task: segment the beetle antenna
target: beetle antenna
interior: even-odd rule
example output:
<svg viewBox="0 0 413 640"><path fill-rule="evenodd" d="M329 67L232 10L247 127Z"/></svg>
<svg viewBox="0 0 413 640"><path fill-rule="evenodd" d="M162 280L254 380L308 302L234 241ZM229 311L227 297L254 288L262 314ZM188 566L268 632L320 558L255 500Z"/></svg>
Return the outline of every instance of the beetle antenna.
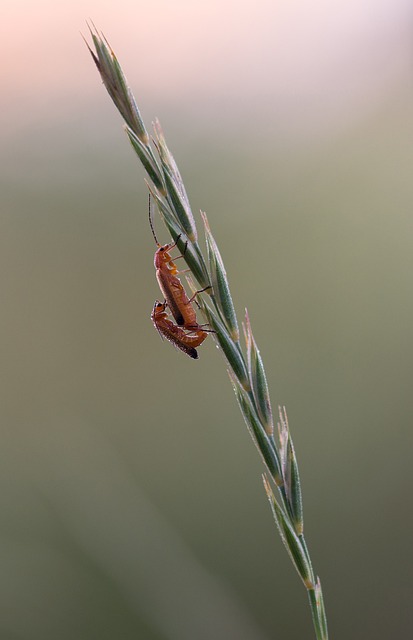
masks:
<svg viewBox="0 0 413 640"><path fill-rule="evenodd" d="M151 198L151 194L149 193L148 203L149 215L149 221L151 230L156 243L158 247L161 246L159 243L155 233L152 218L152 208L151 203L152 205Z"/></svg>

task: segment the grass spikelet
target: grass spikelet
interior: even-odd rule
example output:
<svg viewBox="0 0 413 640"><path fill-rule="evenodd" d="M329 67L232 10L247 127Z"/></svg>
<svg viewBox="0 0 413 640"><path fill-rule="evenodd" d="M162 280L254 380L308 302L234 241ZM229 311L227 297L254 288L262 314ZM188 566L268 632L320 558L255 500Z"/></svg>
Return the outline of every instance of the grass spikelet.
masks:
<svg viewBox="0 0 413 640"><path fill-rule="evenodd" d="M302 535L304 528L301 487L299 475L298 465L292 440L288 425L288 421L285 407L279 407L279 416L280 420L278 424L283 475L286 492L286 496L290 510L292 522L298 535Z"/></svg>
<svg viewBox="0 0 413 640"><path fill-rule="evenodd" d="M263 422L267 433L271 437L273 437L274 429L273 417L268 387L263 362L252 332L251 326L247 310L246 309L245 320L245 338L247 349L247 357L249 378L260 417Z"/></svg>
<svg viewBox="0 0 413 640"><path fill-rule="evenodd" d="M226 327L233 341L238 343L239 339L239 330L235 310L230 291L228 279L222 259L217 245L212 235L205 212L200 212L204 223L207 248L211 278L216 303L220 311Z"/></svg>

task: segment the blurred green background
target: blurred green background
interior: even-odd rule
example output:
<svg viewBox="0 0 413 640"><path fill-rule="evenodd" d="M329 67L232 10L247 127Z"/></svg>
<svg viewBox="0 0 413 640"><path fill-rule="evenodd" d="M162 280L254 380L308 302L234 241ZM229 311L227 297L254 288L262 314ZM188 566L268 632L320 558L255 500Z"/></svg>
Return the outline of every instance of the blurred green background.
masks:
<svg viewBox="0 0 413 640"><path fill-rule="evenodd" d="M78 33L89 14L108 37L130 81L148 125L158 115L182 173L194 212L205 209L222 253L240 318L246 305L267 369L273 404L286 404L303 481L306 533L316 570L323 583L332 639L405 638L411 630L412 570L411 536L412 396L412 157L413 109L411 17L408 2L359 3L247 2L241 8L234 2L106 2L56 7L48 1L35 2L7 3L3 27L1 143L1 349L0 640L213 639L261 640L313 637L306 595L277 535L261 483L262 465L239 414L223 360L210 338L200 349L200 361L193 362L159 340L148 316L159 293L153 267L154 244L147 222L147 199L142 172ZM158 219L155 226L162 241L170 240Z"/></svg>

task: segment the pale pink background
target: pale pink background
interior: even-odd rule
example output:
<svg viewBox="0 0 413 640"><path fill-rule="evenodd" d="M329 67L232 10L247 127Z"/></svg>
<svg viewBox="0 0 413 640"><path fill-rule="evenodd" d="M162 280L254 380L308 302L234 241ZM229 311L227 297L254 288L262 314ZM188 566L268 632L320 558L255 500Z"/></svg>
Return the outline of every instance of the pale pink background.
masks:
<svg viewBox="0 0 413 640"><path fill-rule="evenodd" d="M145 95L150 91L151 99L182 102L183 96L191 102L190 109L210 109L210 119L237 118L243 109L250 114L274 115L279 127L300 133L304 130L340 127L381 103L389 92L403 93L403 85L410 82L412 17L411 3L407 0L296 1L248 0L243 2L215 0L196 2L177 0L173 1L65 2L8 0L2 3L2 18L0 22L2 107L0 116L4 129L9 132L18 126L26 127L49 112L51 118L59 118L65 110L81 109L87 100L96 101L96 87L79 32L88 35L85 19L92 19L106 35L126 69L129 81Z"/></svg>
<svg viewBox="0 0 413 640"><path fill-rule="evenodd" d="M127 76L147 125L158 115L185 182L195 217L205 209L224 258L240 320L247 305L255 336L264 358L273 404L286 403L302 474L307 535L325 590L333 640L410 638L412 590L411 523L413 307L412 140L413 125L412 0L190 0L47 1L2 0L0 10L0 426L0 640L262 640L312 638L306 595L276 534L261 483L262 465L240 417L221 357L208 338L196 364L161 341L149 319L158 290L153 267L154 242L148 224L144 173L123 132L122 123L102 84L80 34L90 39L85 21L92 18L109 40ZM162 243L170 238L157 217L155 225ZM221 634L209 631L212 620Z"/></svg>

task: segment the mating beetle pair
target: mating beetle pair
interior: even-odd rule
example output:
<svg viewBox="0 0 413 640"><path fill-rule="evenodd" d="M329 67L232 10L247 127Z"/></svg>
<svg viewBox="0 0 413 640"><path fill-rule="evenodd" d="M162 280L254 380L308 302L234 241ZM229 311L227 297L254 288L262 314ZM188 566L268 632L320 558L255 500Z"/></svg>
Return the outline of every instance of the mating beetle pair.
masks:
<svg viewBox="0 0 413 640"><path fill-rule="evenodd" d="M173 260L170 252L176 247L179 237L174 243L162 245L158 242L154 229L151 216L151 208L149 202L149 222L158 249L155 253L154 262L158 283L165 299L163 303L156 301L154 305L151 317L155 327L161 336L166 339L191 358L198 359L198 354L196 349L207 337L210 331L203 329L203 325L198 324L195 310L192 304L198 294L212 287L209 286L197 292L189 299L178 276L179 272L174 260L184 257L179 256ZM167 309L168 307L175 322L168 317Z"/></svg>

